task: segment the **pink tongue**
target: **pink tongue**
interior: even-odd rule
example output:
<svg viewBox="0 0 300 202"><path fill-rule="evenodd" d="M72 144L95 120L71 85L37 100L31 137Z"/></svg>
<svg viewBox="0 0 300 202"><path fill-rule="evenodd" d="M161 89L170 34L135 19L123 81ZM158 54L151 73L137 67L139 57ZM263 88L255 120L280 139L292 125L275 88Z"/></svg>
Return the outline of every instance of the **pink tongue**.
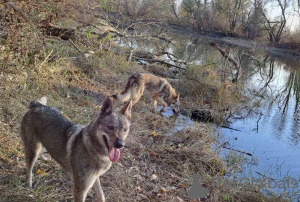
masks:
<svg viewBox="0 0 300 202"><path fill-rule="evenodd" d="M110 147L109 150L109 156L110 160L114 162L118 160L120 156L120 152L119 149L114 148Z"/></svg>

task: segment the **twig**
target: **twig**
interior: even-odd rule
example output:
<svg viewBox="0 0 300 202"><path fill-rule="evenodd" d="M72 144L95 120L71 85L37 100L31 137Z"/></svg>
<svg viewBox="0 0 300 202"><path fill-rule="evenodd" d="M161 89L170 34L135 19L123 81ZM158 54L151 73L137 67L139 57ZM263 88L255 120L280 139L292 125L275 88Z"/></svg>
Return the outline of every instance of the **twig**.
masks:
<svg viewBox="0 0 300 202"><path fill-rule="evenodd" d="M133 53L135 49L133 49L130 51L130 55L128 61L128 62L132 60Z"/></svg>
<svg viewBox="0 0 300 202"><path fill-rule="evenodd" d="M41 64L38 65L37 68L43 65L48 59L53 52L53 50L51 50L51 51Z"/></svg>
<svg viewBox="0 0 300 202"><path fill-rule="evenodd" d="M241 130L229 127L230 126L221 126L219 127L224 128L236 131L243 132Z"/></svg>
<svg viewBox="0 0 300 202"><path fill-rule="evenodd" d="M39 67L43 65L48 59L52 53L53 51L52 49L51 51L48 55L44 60L44 61L35 67L34 69L37 73L38 75L39 73ZM39 79L39 78L38 77L38 79Z"/></svg>
<svg viewBox="0 0 300 202"><path fill-rule="evenodd" d="M76 45L71 39L69 39L70 43L75 47L85 60L88 61L84 54Z"/></svg>
<svg viewBox="0 0 300 202"><path fill-rule="evenodd" d="M248 155L249 156L254 156L252 154L242 151L233 149L225 146L223 145L220 147L227 149L232 150L236 152L237 152Z"/></svg>
<svg viewBox="0 0 300 202"><path fill-rule="evenodd" d="M258 132L258 126L259 122L262 117L262 113L261 115L257 121L257 134Z"/></svg>
<svg viewBox="0 0 300 202"><path fill-rule="evenodd" d="M260 173L260 172L255 171L255 173L256 173L261 176L266 177L265 175ZM272 180L276 180L276 179L268 177Z"/></svg>

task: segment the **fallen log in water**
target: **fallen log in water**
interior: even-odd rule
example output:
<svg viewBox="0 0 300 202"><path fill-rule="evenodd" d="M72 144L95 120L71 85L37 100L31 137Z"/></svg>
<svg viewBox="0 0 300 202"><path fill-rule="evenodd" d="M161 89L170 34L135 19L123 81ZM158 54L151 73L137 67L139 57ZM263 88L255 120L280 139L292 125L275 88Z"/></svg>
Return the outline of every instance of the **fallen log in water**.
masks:
<svg viewBox="0 0 300 202"><path fill-rule="evenodd" d="M214 120L212 116L210 111L206 110L200 110L196 109L198 110L193 110L191 113L191 119L194 120L202 122L214 122Z"/></svg>
<svg viewBox="0 0 300 202"><path fill-rule="evenodd" d="M240 75L240 73L241 67L239 63L233 58L223 50L215 43L213 42L208 43L213 47L214 47L229 61L235 66L237 72L235 74L234 78L232 80L233 84L235 81L236 83L238 79Z"/></svg>

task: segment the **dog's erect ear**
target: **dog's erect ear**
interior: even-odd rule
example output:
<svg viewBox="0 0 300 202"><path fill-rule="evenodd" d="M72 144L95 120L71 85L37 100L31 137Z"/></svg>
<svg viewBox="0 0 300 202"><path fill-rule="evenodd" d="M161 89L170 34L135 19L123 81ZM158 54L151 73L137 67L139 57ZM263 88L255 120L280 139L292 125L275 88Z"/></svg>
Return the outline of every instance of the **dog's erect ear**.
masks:
<svg viewBox="0 0 300 202"><path fill-rule="evenodd" d="M100 114L100 117L104 117L110 115L112 113L113 109L112 102L110 98L111 97L107 97L102 106Z"/></svg>
<svg viewBox="0 0 300 202"><path fill-rule="evenodd" d="M42 97L36 100L38 102L44 105L47 105L47 97L45 96Z"/></svg>
<svg viewBox="0 0 300 202"><path fill-rule="evenodd" d="M127 119L131 120L131 114L132 104L132 100L130 100L130 102L123 107L120 111L120 113L124 115Z"/></svg>

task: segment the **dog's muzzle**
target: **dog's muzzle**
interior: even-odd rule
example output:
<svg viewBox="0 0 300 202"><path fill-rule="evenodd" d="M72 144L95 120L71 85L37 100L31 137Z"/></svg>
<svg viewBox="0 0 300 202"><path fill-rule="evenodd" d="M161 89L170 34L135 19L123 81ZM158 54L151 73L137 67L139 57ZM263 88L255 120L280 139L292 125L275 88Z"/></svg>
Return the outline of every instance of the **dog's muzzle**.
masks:
<svg viewBox="0 0 300 202"><path fill-rule="evenodd" d="M173 112L173 113L178 114L179 112L179 106L177 105L173 105L171 108Z"/></svg>
<svg viewBox="0 0 300 202"><path fill-rule="evenodd" d="M120 149L118 148L123 148L124 147L124 143L119 139L117 139L114 144L114 147Z"/></svg>

